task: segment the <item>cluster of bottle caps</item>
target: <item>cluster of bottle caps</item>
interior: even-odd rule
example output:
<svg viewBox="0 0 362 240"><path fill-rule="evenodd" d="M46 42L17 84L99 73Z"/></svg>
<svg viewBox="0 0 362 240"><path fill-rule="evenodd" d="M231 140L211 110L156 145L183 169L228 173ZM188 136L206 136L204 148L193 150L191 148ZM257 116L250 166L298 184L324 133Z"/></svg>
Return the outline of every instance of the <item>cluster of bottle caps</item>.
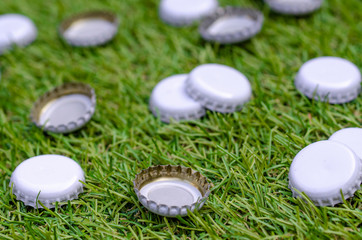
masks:
<svg viewBox="0 0 362 240"><path fill-rule="evenodd" d="M315 142L302 149L295 157L290 168L289 177L289 187L292 191L294 196L306 199L303 193L317 206L334 206L335 204L342 203L344 199L351 198L359 188L362 182L362 150L361 146L362 140L362 128L345 128L334 133L328 140Z"/></svg>
<svg viewBox="0 0 362 240"><path fill-rule="evenodd" d="M247 77L235 68L213 63L198 66L189 73L170 76L158 83L153 90L149 102L151 112L164 122L200 119L207 110L228 113L240 110L252 97L252 89ZM345 198L351 197L360 186L362 179L362 153L359 145L362 141L362 130L358 128L339 130L329 140L311 144L297 154L292 163L289 176L291 188L295 196L307 196L317 205L333 205L343 201L341 191ZM261 31L264 18L262 13L255 9L236 7L219 8L217 0L196 1L192 0L161 0L159 7L160 19L173 26L186 26L201 20L199 31L204 40L226 44L241 42L251 38ZM210 182L198 172L182 166L164 166L160 165L149 168L136 175L134 182L134 190L141 203L152 212L168 217L185 216L190 211L201 208L209 195L211 186ZM45 207L49 208L54 207L54 202L62 202L74 199L82 192L85 175L80 166L72 159L57 155L40 155L22 162L13 172L10 183L13 193L27 205L39 208ZM87 123L95 112L96 98L94 89L84 83L67 83L46 93L35 103L31 112L31 118L34 124L45 131L56 133L67 133L77 130ZM361 89L361 74L357 66L347 60L336 57L319 57L309 61L301 67L295 79L296 88L309 98L336 104L346 103L358 97ZM117 34L119 22L117 16L109 12L96 11L79 14L63 21L58 28L61 38L72 46L83 47L102 45L111 40ZM25 46L35 40L37 33L34 23L27 17L17 14L5 14L0 16L0 54L16 45ZM265 0L272 10L281 14L300 15L308 14L320 8L324 0Z"/></svg>

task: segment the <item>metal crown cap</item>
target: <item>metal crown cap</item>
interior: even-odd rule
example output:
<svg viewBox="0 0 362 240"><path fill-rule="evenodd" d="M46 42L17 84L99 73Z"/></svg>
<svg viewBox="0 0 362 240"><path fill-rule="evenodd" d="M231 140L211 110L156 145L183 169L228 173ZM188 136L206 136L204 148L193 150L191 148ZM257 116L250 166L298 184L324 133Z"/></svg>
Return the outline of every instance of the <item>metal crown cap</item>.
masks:
<svg viewBox="0 0 362 240"><path fill-rule="evenodd" d="M78 198L78 196L83 190L83 183L79 181L85 181L84 173L81 167L73 160L65 156L48 154L33 157L24 161L18 165L12 174L9 185L13 188L13 194L16 195L17 199L23 201L25 205L31 206L35 208L43 208L39 201L46 207L51 208L55 207L54 202L64 202Z"/></svg>
<svg viewBox="0 0 362 240"><path fill-rule="evenodd" d="M334 206L339 203L342 203L343 201L341 194L338 191L338 194L337 194L323 198L319 198L309 197L316 206ZM359 173L359 178L354 181L350 186L349 188L342 191L344 198L347 199L353 197L355 192L360 189L360 185L362 184L362 162L361 160L361 165ZM290 181L289 183L289 189L291 189L293 194L293 197L298 197L303 198L303 197L300 193Z"/></svg>
<svg viewBox="0 0 362 240"><path fill-rule="evenodd" d="M77 130L86 124L92 117L95 111L96 101L95 90L88 85L83 83L66 83L53 89L45 94L36 101L31 111L30 118L35 125L45 131L56 133L69 133ZM73 99L73 102L78 103L83 107L83 113L78 113L79 108L72 109L72 105L68 101ZM64 107L73 112L64 113L60 111L57 117L57 111L60 107ZM51 122L53 118L55 123Z"/></svg>
<svg viewBox="0 0 362 240"><path fill-rule="evenodd" d="M173 119L175 121L189 120L193 120L201 118L205 114L205 110L203 106L188 96L185 90L185 84L188 74L176 74L178 75L173 75L162 80L155 86L151 94L149 105L150 109L155 117L160 117L161 121L168 123Z"/></svg>
<svg viewBox="0 0 362 240"><path fill-rule="evenodd" d="M199 20L208 15L213 13L217 9L218 5L218 0L204 0L200 1L190 0L161 0L159 7L159 15L162 21L170 25L178 27L190 25L194 22Z"/></svg>
<svg viewBox="0 0 362 240"><path fill-rule="evenodd" d="M333 133L328 140L335 141L342 143L354 151L357 156L362 159L362 150L361 146L362 140L362 128L359 128L353 127L351 128L347 128L341 129Z"/></svg>
<svg viewBox="0 0 362 240"><path fill-rule="evenodd" d="M234 7L229 6L224 8L220 8L213 14L205 18L201 23L199 27L199 31L203 39L213 42L217 42L223 44L229 44L241 42L247 40L251 38L261 31L264 19L262 12L255 9Z"/></svg>
<svg viewBox="0 0 362 240"><path fill-rule="evenodd" d="M165 123L169 123L171 122L170 120L172 119L177 122L181 121L194 120L199 119L205 115L205 110L204 108L200 108L199 111L191 112L185 112L177 114L173 114L168 112L164 112L157 107L153 101L151 101L150 104L150 109L153 115L157 117L159 116L161 121Z"/></svg>
<svg viewBox="0 0 362 240"><path fill-rule="evenodd" d="M33 21L29 18L23 15L19 14L4 14L0 16L0 54L1 54L8 49L12 47L13 44L23 47L30 44L36 39L38 31Z"/></svg>
<svg viewBox="0 0 362 240"><path fill-rule="evenodd" d="M305 198L300 194L304 192L316 206L331 206L343 202L343 200L340 192L342 191L345 199L352 197L360 187L362 180L362 160L349 148L344 144L328 140L326 141L320 141L309 145L300 151L295 157L290 168L289 177L289 187L292 191L294 197L298 197Z"/></svg>
<svg viewBox="0 0 362 240"><path fill-rule="evenodd" d="M38 201L40 201L45 207L49 208L53 208L55 207L54 203L57 202L63 202L70 201L76 199L78 199L79 194L83 192L83 185L80 184L79 187L70 194L69 194L59 197L48 199L43 199L39 198ZM13 193L16 197L16 199L22 201L26 206L30 206L34 208L44 208L35 199L27 195L23 194L15 184L13 187ZM11 184L10 182L10 186L11 188ZM81 180L84 181L84 180L85 179Z"/></svg>
<svg viewBox="0 0 362 240"><path fill-rule="evenodd" d="M203 64L193 69L189 74L189 76L186 82L186 91L194 100L198 102L206 108L215 111L223 113L229 113L241 110L244 105L252 98L252 90L250 82L244 74L233 68L225 65L217 64Z"/></svg>
<svg viewBox="0 0 362 240"><path fill-rule="evenodd" d="M198 172L186 167L181 166L163 165L149 167L137 174L134 181L134 189L138 198L142 205L152 212L160 215L170 217L183 216L187 216L187 210L193 211L202 207L206 201L210 193L211 184L208 182L207 178L203 176ZM198 196L197 199L193 198L188 204L182 204L184 198L190 198L192 195ZM176 202L178 204L171 204Z"/></svg>
<svg viewBox="0 0 362 240"><path fill-rule="evenodd" d="M297 74L295 80L295 85L297 89L309 98L326 102L333 104L340 104L352 101L357 98L361 90L362 76L357 66L351 62L345 59L337 57L325 56L315 58L308 61L302 65Z"/></svg>
<svg viewBox="0 0 362 240"><path fill-rule="evenodd" d="M63 21L60 25L58 30L61 37L69 44L73 46L84 47L88 47L102 45L108 42L113 39L117 32L119 24L119 20L117 16L111 12L107 11L92 11L78 14ZM79 25L76 29L72 27Z"/></svg>
<svg viewBox="0 0 362 240"><path fill-rule="evenodd" d="M269 6L272 10L278 13L289 15L305 15L313 12L317 10L322 6L323 0L306 0L302 1L288 0L290 1L282 0L265 0L265 1Z"/></svg>

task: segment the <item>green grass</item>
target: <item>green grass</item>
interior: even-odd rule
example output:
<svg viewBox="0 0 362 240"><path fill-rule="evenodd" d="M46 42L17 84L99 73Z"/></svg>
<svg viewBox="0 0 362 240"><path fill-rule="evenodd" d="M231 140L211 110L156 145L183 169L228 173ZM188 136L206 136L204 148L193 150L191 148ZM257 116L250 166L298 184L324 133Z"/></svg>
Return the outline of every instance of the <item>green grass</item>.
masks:
<svg viewBox="0 0 362 240"><path fill-rule="evenodd" d="M326 139L335 131L345 127L361 127L362 96L349 104L335 105L312 101L298 93L293 84L294 77L303 62L315 57L326 55L344 57L362 68L362 4L360 0L326 0L321 10L308 17L299 18L282 16L272 13L261 1L243 0L220 1L222 5L254 6L265 13L265 22L262 32L250 41L238 45L222 46L204 42L198 34L197 27L175 28L165 25L158 19L157 0L51 1L2 0L0 13L17 12L31 17L39 28L39 36L34 43L23 49L19 48L0 56L2 75L0 83L0 173L1 177L0 200L0 239L119 239L123 238L142 239L234 238L243 239L362 239L362 190L357 191L355 197L333 207L318 207L293 198L288 186L288 174L290 165L297 152L312 142ZM243 72L253 84L253 99L242 111L230 114L209 113L202 120L184 123L163 124L148 111L148 101L152 88L162 79L173 74L188 72L198 65L211 62L229 65ZM156 164L178 164L191 167L207 176L215 184L206 205L192 216L178 219L164 218L151 213L141 206L133 190L133 176L143 169ZM53 210L34 210L13 199L8 186L11 173L23 160L41 154L63 154L79 162L86 174L86 188L79 198ZM69 134L46 134L34 126L28 118L33 101L50 89L70 80L84 82L94 87L97 94L97 110L90 123L77 132ZM114 10L121 20L118 36L104 47L86 49L69 47L59 39L56 28L61 20L77 12L97 8Z"/></svg>

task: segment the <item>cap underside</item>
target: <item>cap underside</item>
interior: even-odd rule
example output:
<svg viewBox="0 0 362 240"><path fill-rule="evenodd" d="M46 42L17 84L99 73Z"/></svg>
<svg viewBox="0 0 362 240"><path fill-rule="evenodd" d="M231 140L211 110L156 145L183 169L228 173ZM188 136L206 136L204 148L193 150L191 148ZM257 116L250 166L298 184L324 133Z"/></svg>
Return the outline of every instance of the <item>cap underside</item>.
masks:
<svg viewBox="0 0 362 240"><path fill-rule="evenodd" d="M200 191L195 185L188 181L178 178L173 178L163 177L152 180L153 181L146 184L140 189L140 193L145 196L150 200L155 202L158 204L164 204L164 205L181 207L187 205L191 205L195 203L203 197Z"/></svg>
<svg viewBox="0 0 362 240"><path fill-rule="evenodd" d="M88 13L80 14L63 22L60 27L60 33L69 44L77 46L90 46L103 44L111 40L117 31L118 27L118 20L116 16L111 13L107 12L90 12Z"/></svg>
<svg viewBox="0 0 362 240"><path fill-rule="evenodd" d="M213 23L212 23L208 29L209 34L228 34L233 33L238 31L242 31L253 26L255 24L255 20L253 19L248 15L237 15L233 16L226 16L218 19Z"/></svg>
<svg viewBox="0 0 362 240"><path fill-rule="evenodd" d="M190 168L180 166L176 166L166 165L168 166L159 165L144 170L135 177L134 184L134 189L140 202L150 211L160 215L170 217L183 216L187 215L188 210L192 212L196 209L200 209L203 205L210 193L210 189L211 185L204 176Z"/></svg>
<svg viewBox="0 0 362 240"><path fill-rule="evenodd" d="M201 24L199 29L200 33L205 40L219 42L224 44L240 42L249 39L255 35L261 30L263 22L263 17L262 13L257 10L253 9L241 8L228 7L224 8L221 8L213 15L206 18Z"/></svg>
<svg viewBox="0 0 362 240"><path fill-rule="evenodd" d="M88 85L80 83L67 83L47 93L36 102L33 108L31 117L34 123L39 127L52 132L60 132L64 133L73 131L79 128L87 122L94 113L95 105L95 97L94 90Z"/></svg>
<svg viewBox="0 0 362 240"><path fill-rule="evenodd" d="M64 32L64 37L67 38L79 38L77 39L93 37L101 35L110 31L113 31L115 27L114 24L104 19L100 18L88 18L86 19L82 19L72 23Z"/></svg>
<svg viewBox="0 0 362 240"><path fill-rule="evenodd" d="M43 107L40 113L39 118L39 122L42 126L57 125L65 125L70 122L75 121L85 115L89 111L90 111L92 107L92 103L91 99L87 96L82 94L69 94L71 95L66 95L58 98L51 101Z"/></svg>

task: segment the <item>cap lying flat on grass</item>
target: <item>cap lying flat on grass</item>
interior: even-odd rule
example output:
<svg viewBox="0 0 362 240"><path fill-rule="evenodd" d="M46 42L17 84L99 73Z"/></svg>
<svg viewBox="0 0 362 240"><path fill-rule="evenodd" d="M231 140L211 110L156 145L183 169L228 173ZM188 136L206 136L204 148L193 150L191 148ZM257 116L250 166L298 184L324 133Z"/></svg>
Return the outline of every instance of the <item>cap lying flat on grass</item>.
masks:
<svg viewBox="0 0 362 240"><path fill-rule="evenodd" d="M34 105L31 114L32 121L40 128L46 131L57 133L69 133L77 130L86 124L91 118L94 113L96 104L96 98L94 90L89 85L81 83L66 83L48 92L37 100L37 101Z"/></svg>
<svg viewBox="0 0 362 240"><path fill-rule="evenodd" d="M197 67L191 71L186 82L186 89L188 94L196 101L208 109L224 113L232 112L240 110L244 104L250 100L252 93L251 85L246 77L242 73L231 67L219 64L205 64Z"/></svg>
<svg viewBox="0 0 362 240"><path fill-rule="evenodd" d="M242 8L234 7L228 7L224 8L219 8L214 14L207 17L203 20L199 27L199 31L203 39L213 42L217 42L223 44L229 44L241 42L247 40L251 38L261 31L263 23L264 18L262 13L255 9Z"/></svg>
<svg viewBox="0 0 362 240"><path fill-rule="evenodd" d="M150 100L150 109L155 116L160 117L162 121L168 123L172 119L176 121L198 119L202 117L205 113L205 109L201 104L197 102L187 95L185 88L185 83L188 76L187 74L181 74L177 75L174 75L160 81L154 88L151 95Z"/></svg>
<svg viewBox="0 0 362 240"><path fill-rule="evenodd" d="M37 29L35 25L32 20L25 16L18 14L5 14L0 16L0 54L14 45L21 46L25 46L29 44L35 40L37 35Z"/></svg>
<svg viewBox="0 0 362 240"><path fill-rule="evenodd" d="M62 22L59 27L59 33L64 40L69 44L74 46L83 47L88 47L102 45L112 40L118 31L119 21L116 15L110 12L104 11L94 11L82 13L67 19Z"/></svg>
<svg viewBox="0 0 362 240"><path fill-rule="evenodd" d="M152 212L160 215L169 217L186 216L188 210L192 212L196 209L200 209L206 201L210 193L210 189L211 185L205 177L198 172L186 167L166 165L168 166L158 165L160 166L154 166L142 171L135 177L134 184L134 189L142 205Z"/></svg>
<svg viewBox="0 0 362 240"><path fill-rule="evenodd" d="M309 145L300 151L294 158L290 168L289 179L289 186L295 197L301 197L300 193L303 192L318 206L332 206L343 201L341 194L341 190L345 199L352 197L359 188L362 180L362 160L348 147L338 142L332 141L321 141Z"/></svg>
<svg viewBox="0 0 362 240"><path fill-rule="evenodd" d="M80 166L73 160L67 157L59 155L40 155L26 160L19 164L12 174L10 182L10 187L13 187L13 193L16 195L17 199L23 201L24 204L35 208L44 208L38 203L41 202L46 207L50 208L54 207L54 202L63 202L77 198L79 193L83 192L83 185L80 181L85 181L84 173Z"/></svg>
<svg viewBox="0 0 362 240"><path fill-rule="evenodd" d="M320 57L307 61L300 69L295 80L295 85L297 89L309 98L313 98L316 100L327 101L333 104L340 104L352 101L357 98L361 90L361 74L358 68L351 62L342 58L336 57Z"/></svg>
<svg viewBox="0 0 362 240"><path fill-rule="evenodd" d="M183 26L192 24L194 22L199 20L208 15L212 13L217 9L218 5L218 0L161 0L159 7L159 14L161 19L166 23L175 26Z"/></svg>
<svg viewBox="0 0 362 240"><path fill-rule="evenodd" d="M272 10L278 13L289 15L305 15L313 12L317 10L322 6L323 0L265 0L265 1L269 6Z"/></svg>
<svg viewBox="0 0 362 240"><path fill-rule="evenodd" d="M329 139L329 140L338 142L342 143L348 147L355 152L358 157L362 159L362 128L346 128L338 131L333 134Z"/></svg>

